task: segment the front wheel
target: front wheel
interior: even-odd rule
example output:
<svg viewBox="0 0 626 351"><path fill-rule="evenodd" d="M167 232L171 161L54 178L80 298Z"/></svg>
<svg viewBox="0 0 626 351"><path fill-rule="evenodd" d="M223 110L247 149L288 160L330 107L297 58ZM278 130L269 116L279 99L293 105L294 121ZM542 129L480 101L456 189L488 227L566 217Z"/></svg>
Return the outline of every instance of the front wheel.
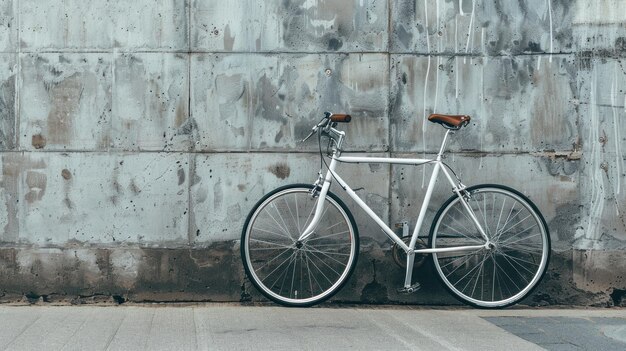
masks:
<svg viewBox="0 0 626 351"><path fill-rule="evenodd" d="M312 185L296 184L279 188L269 193L257 203L250 213L243 228L241 243L241 256L246 273L252 283L264 296L277 303L288 306L308 306L319 303L329 298L343 286L350 276L355 266L359 249L359 242L357 228L350 212L337 196L329 192L325 199L310 196ZM318 200L325 201L324 208L320 221L313 234L303 241L298 240L300 235L312 220Z"/></svg>
<svg viewBox="0 0 626 351"><path fill-rule="evenodd" d="M543 217L535 205L525 196L513 189L498 185L478 185L466 189L465 200L488 237L491 245L487 247L465 251L456 251L432 254L435 271L444 285L452 294L463 302L477 307L498 308L509 306L518 302L528 295L539 283L545 272L549 260L550 250L550 241L548 229ZM460 198L455 195L444 204L435 216L429 236L429 247L436 248L483 245L485 241Z"/></svg>

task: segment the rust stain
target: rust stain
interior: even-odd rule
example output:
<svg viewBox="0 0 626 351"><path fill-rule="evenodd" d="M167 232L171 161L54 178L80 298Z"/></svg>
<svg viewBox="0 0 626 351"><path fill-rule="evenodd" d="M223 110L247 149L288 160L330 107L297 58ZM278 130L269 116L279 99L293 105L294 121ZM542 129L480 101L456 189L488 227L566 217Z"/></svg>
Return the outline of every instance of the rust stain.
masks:
<svg viewBox="0 0 626 351"><path fill-rule="evenodd" d="M62 177L66 180L70 180L72 177L72 173L67 169L63 169L61 173Z"/></svg>
<svg viewBox="0 0 626 351"><path fill-rule="evenodd" d="M287 179L285 178L289 177L291 171L289 166L287 164L283 163L278 163L274 165L269 167L268 170L272 173L278 178L283 179Z"/></svg>
<svg viewBox="0 0 626 351"><path fill-rule="evenodd" d="M40 134L38 134L32 136L32 146L36 148L34 149L43 149L46 145L46 140L44 136Z"/></svg>

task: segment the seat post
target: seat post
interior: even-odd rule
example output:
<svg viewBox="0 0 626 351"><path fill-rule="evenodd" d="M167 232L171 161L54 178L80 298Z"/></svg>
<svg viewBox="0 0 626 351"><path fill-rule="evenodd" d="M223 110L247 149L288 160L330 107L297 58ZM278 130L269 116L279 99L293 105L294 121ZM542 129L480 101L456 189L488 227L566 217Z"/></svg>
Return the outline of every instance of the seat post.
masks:
<svg viewBox="0 0 626 351"><path fill-rule="evenodd" d="M453 133L453 131L449 129L446 129L446 133L443 139L442 144L440 150L438 154L438 159L442 156L445 151L446 146L448 141L449 135L451 133Z"/></svg>

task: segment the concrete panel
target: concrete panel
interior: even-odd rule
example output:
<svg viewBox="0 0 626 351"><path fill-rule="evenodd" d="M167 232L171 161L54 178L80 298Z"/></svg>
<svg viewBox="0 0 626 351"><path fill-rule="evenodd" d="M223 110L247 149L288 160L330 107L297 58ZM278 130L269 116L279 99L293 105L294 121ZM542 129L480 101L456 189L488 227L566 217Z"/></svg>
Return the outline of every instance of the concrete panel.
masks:
<svg viewBox="0 0 626 351"><path fill-rule="evenodd" d="M312 184L317 178L317 172L319 165L319 156L308 154L217 154L196 156L192 174L193 180L191 191L191 219L190 238L193 242L202 244L223 240L238 240L247 215L263 195L280 186L295 183ZM388 187L389 167L380 165L339 165L337 172L385 222L389 216L388 199ZM344 200L354 216L362 238L367 237L377 240L384 240L384 236L373 221L368 218L364 212L335 184L330 190Z"/></svg>
<svg viewBox="0 0 626 351"><path fill-rule="evenodd" d="M17 20L17 10L16 12L18 1L16 0L0 0L0 52L17 52L17 39L18 35Z"/></svg>
<svg viewBox="0 0 626 351"><path fill-rule="evenodd" d="M575 2L575 14L572 23L571 29L573 34L575 46L578 51L589 51L597 55L607 55L611 56L615 55L624 56L626 49L626 29L623 24L626 20L626 13L620 10L626 6L626 1L622 0L599 0L591 2L579 0Z"/></svg>
<svg viewBox="0 0 626 351"><path fill-rule="evenodd" d="M580 176L580 161L568 161L565 157L557 158L539 155L535 156L526 154L490 156L450 154L446 162L458 175L466 186L490 183L500 184L514 188L529 197L541 211L548 225L552 239L553 249L560 251L570 249L578 232L581 202L578 184ZM412 232L419 213L432 171L432 166L418 167L396 165L392 167L391 213L393 222L409 221ZM440 174L420 235L427 239L432 221L437 211L446 200L453 195L452 188L444 175ZM411 157L411 155L399 155L395 157Z"/></svg>
<svg viewBox="0 0 626 351"><path fill-rule="evenodd" d="M188 41L188 9L185 1L154 2L149 0L142 0L129 2L117 1L109 2L73 0L68 0L52 3L44 3L34 0L22 0L20 4L20 38L22 51L30 52L44 50L66 51L87 50L104 50L114 48L125 50L174 50L187 51L189 46Z"/></svg>
<svg viewBox="0 0 626 351"><path fill-rule="evenodd" d="M20 148L24 150L108 150L110 143L112 68L112 56L107 54L91 54L24 54L20 56L21 68L20 99L25 102L20 105Z"/></svg>
<svg viewBox="0 0 626 351"><path fill-rule="evenodd" d="M106 244L111 245L135 245L165 247L185 245L188 231L188 156L183 154L165 154L153 153L120 155L93 153L27 153L5 156L5 169L19 175L19 209L20 231L19 242L41 246Z"/></svg>
<svg viewBox="0 0 626 351"><path fill-rule="evenodd" d="M626 157L624 149L626 142L625 103L626 71L621 61L617 59L597 59L581 59L578 81L581 91L580 106L583 159L582 168L583 180L580 185L583 205L582 233L574 247L581 249L626 249L626 193L623 188L626 183Z"/></svg>
<svg viewBox="0 0 626 351"><path fill-rule="evenodd" d="M435 152L439 149L443 134L442 126L426 121L430 113L466 114L472 116L472 121L468 127L456 133L450 144L450 150L477 150L491 152L512 152L542 150L571 150L578 139L576 104L577 88L575 84L576 68L573 57L567 56L528 56L503 57L499 58L433 57L399 55L393 57L391 89L392 97L391 131L394 151L418 151Z"/></svg>
<svg viewBox="0 0 626 351"><path fill-rule="evenodd" d="M196 149L209 150L317 150L315 141L301 146L298 141L306 136L314 124L322 117L324 111L351 113L354 121L346 126L347 136L346 150L386 150L388 146L387 106L388 86L388 71L380 68L388 65L387 56L376 54L337 55L316 55L286 54L273 56L254 54L210 55L192 55L191 70L193 74L191 78L191 114L200 131Z"/></svg>
<svg viewBox="0 0 626 351"><path fill-rule="evenodd" d="M194 122L189 119L188 107L189 99L189 58L179 54L143 53L141 54L123 54L116 57L113 71L115 83L112 88L112 147L127 150L167 150L182 151L189 150L193 146L192 141L193 133L197 133Z"/></svg>
<svg viewBox="0 0 626 351"><path fill-rule="evenodd" d="M341 52L386 51L387 47L388 28L387 23L388 14L387 1L364 0L356 1L252 1L220 2L194 0L191 5L191 47L193 51L236 52L293 51L298 52Z"/></svg>
<svg viewBox="0 0 626 351"><path fill-rule="evenodd" d="M536 0L510 1L503 0L491 1L462 0L458 1L428 0L424 1L402 0L393 2L392 8L391 25L392 30L390 47L392 52L405 53L403 52L459 54L506 55L535 52L559 53L571 51L572 43L571 22L574 14L572 1Z"/></svg>
<svg viewBox="0 0 626 351"><path fill-rule="evenodd" d="M16 127L16 87L17 65L17 54L0 54L0 151L14 149L16 145L16 135L15 131Z"/></svg>
<svg viewBox="0 0 626 351"><path fill-rule="evenodd" d="M140 1L116 1L104 5L109 14L113 29L113 47L123 50L155 50L188 52L189 48L189 0L169 1L138 0Z"/></svg>

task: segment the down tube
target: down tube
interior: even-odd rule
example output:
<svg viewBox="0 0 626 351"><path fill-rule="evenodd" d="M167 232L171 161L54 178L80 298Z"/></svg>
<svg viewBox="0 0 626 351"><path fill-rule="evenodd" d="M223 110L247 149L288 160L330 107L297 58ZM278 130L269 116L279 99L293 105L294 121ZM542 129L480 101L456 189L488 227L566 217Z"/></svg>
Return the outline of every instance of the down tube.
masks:
<svg viewBox="0 0 626 351"><path fill-rule="evenodd" d="M334 177L340 185L348 194L379 226L383 231L388 236L406 252L408 251L408 246L388 227L386 223L375 214L371 209L347 184L340 176L335 173Z"/></svg>

